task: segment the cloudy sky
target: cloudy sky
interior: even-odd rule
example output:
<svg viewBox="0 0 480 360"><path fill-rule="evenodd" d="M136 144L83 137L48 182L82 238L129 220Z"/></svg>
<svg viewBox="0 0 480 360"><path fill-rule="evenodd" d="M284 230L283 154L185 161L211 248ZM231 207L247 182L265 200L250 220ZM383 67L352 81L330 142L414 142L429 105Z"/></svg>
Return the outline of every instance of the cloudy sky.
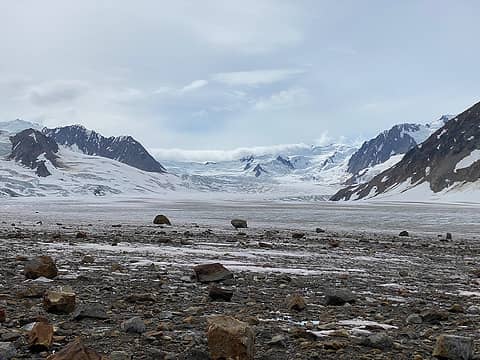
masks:
<svg viewBox="0 0 480 360"><path fill-rule="evenodd" d="M480 99L480 72L478 66L480 51L478 46L480 2L473 0L334 1L310 0L249 0L235 1L213 0L138 0L85 0L73 2L61 0L0 0L0 121L23 118L51 126L80 123L109 135L132 134L150 148L219 149L304 142L308 144L333 139L356 140L370 136L398 122L428 122L445 113L457 113Z"/></svg>

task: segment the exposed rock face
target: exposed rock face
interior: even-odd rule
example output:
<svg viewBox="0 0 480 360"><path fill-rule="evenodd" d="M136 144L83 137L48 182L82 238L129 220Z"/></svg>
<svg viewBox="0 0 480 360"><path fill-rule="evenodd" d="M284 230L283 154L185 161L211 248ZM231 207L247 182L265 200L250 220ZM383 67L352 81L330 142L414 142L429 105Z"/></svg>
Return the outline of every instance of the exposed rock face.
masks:
<svg viewBox="0 0 480 360"><path fill-rule="evenodd" d="M39 131L32 129L26 129L11 137L10 140L12 144L12 151L8 158L10 160L14 160L29 168L36 170L36 174L41 177L45 177L51 175L44 162L49 161L53 166L57 167L58 165L57 159L58 145L54 140L47 137ZM44 159L39 159L41 155Z"/></svg>
<svg viewBox="0 0 480 360"><path fill-rule="evenodd" d="M405 155L401 161L389 169L376 176L370 181L364 184L351 186L341 190L330 199L333 200L340 200L359 199L376 196L394 190L400 186L403 191L427 182L431 190L436 193L453 186L477 181L480 177L480 161L476 161L480 153L480 129L478 125L480 121L480 102L449 121L441 128L434 133L422 144L413 148Z"/></svg>
<svg viewBox="0 0 480 360"><path fill-rule="evenodd" d="M228 359L243 360L254 360L255 335L252 329L247 324L229 316L218 316L209 320L207 331L208 342L211 358L214 360Z"/></svg>
<svg viewBox="0 0 480 360"><path fill-rule="evenodd" d="M45 128L43 131L46 136L53 139L59 144L69 146L74 146L87 155L94 155L116 160L144 171L162 173L166 172L165 168L151 156L148 152L140 143L130 136L110 137L107 138L93 131L88 130L82 126L78 125L74 125L52 129Z"/></svg>
<svg viewBox="0 0 480 360"><path fill-rule="evenodd" d="M48 256L40 256L28 261L25 265L24 272L26 279L36 279L40 277L43 277L51 279L58 275L58 270L53 259Z"/></svg>

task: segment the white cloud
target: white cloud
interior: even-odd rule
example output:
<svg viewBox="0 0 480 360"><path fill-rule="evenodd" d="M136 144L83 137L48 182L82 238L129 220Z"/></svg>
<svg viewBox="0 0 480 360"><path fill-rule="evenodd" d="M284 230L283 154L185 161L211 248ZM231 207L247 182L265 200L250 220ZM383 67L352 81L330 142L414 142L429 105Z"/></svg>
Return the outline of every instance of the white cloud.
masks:
<svg viewBox="0 0 480 360"><path fill-rule="evenodd" d="M183 93L193 91L199 89L208 85L208 81L204 80L196 80L183 87L183 88L179 91Z"/></svg>
<svg viewBox="0 0 480 360"><path fill-rule="evenodd" d="M282 109L303 106L307 104L310 101L311 97L309 93L306 89L302 88L292 88L275 93L265 98L256 101L254 105L254 109L263 111L268 110Z"/></svg>
<svg viewBox="0 0 480 360"><path fill-rule="evenodd" d="M305 71L301 69L270 69L268 70L262 70L244 71L220 73L215 74L211 77L215 81L232 86L244 85L251 86L264 85L271 84L289 79L293 77L304 73Z"/></svg>
<svg viewBox="0 0 480 360"><path fill-rule="evenodd" d="M83 81L71 80L62 80L60 81L54 81L46 82L32 86L29 90L27 95L30 101L36 105L43 106L49 106L58 103L70 102L75 100L86 93L90 89L87 83Z"/></svg>

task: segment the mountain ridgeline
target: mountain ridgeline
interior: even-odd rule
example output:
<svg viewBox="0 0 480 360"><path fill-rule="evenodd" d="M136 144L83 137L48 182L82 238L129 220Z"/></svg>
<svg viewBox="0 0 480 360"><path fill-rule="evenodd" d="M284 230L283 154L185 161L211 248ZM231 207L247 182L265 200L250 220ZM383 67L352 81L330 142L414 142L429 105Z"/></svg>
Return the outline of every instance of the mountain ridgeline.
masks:
<svg viewBox="0 0 480 360"><path fill-rule="evenodd" d="M44 128L43 133L61 145L75 147L85 154L103 157L118 161L147 172L165 173L166 169L148 153L148 152L140 143L130 136L110 137L105 137L94 131L88 130L82 126L78 125L73 125L51 129Z"/></svg>
<svg viewBox="0 0 480 360"><path fill-rule="evenodd" d="M369 198L395 191L403 192L424 183L428 183L430 190L436 193L480 180L480 103L477 104L450 120L441 128L436 131L424 142L408 151L401 161L385 171L376 176L370 181L363 184L346 187L335 194L330 200L345 200Z"/></svg>

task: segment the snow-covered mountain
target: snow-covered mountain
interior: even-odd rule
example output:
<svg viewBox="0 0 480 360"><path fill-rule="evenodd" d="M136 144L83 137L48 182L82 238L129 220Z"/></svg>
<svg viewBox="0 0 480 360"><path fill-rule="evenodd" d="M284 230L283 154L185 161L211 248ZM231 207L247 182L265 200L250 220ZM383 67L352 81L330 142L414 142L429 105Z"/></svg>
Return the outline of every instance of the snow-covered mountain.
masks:
<svg viewBox="0 0 480 360"><path fill-rule="evenodd" d="M38 124L20 119L16 119L16 120L4 122L0 122L0 130L13 134L15 134L24 130L31 128L31 129L40 130L44 127L43 126Z"/></svg>
<svg viewBox="0 0 480 360"><path fill-rule="evenodd" d="M421 201L441 197L448 198L464 191L468 194L467 199L473 200L480 192L480 102L464 112L450 120L442 127L436 131L423 143L413 148L396 164L376 176L371 180L363 184L351 186L343 189L333 196L331 200L351 200L378 197L388 197Z"/></svg>
<svg viewBox="0 0 480 360"><path fill-rule="evenodd" d="M43 133L47 136L55 140L58 144L67 146L78 150L87 155L94 155L115 160L148 172L165 173L166 169L148 153L148 152L140 143L130 136L109 137L105 137L95 131L89 130L80 125L73 125L51 129L44 128Z"/></svg>

